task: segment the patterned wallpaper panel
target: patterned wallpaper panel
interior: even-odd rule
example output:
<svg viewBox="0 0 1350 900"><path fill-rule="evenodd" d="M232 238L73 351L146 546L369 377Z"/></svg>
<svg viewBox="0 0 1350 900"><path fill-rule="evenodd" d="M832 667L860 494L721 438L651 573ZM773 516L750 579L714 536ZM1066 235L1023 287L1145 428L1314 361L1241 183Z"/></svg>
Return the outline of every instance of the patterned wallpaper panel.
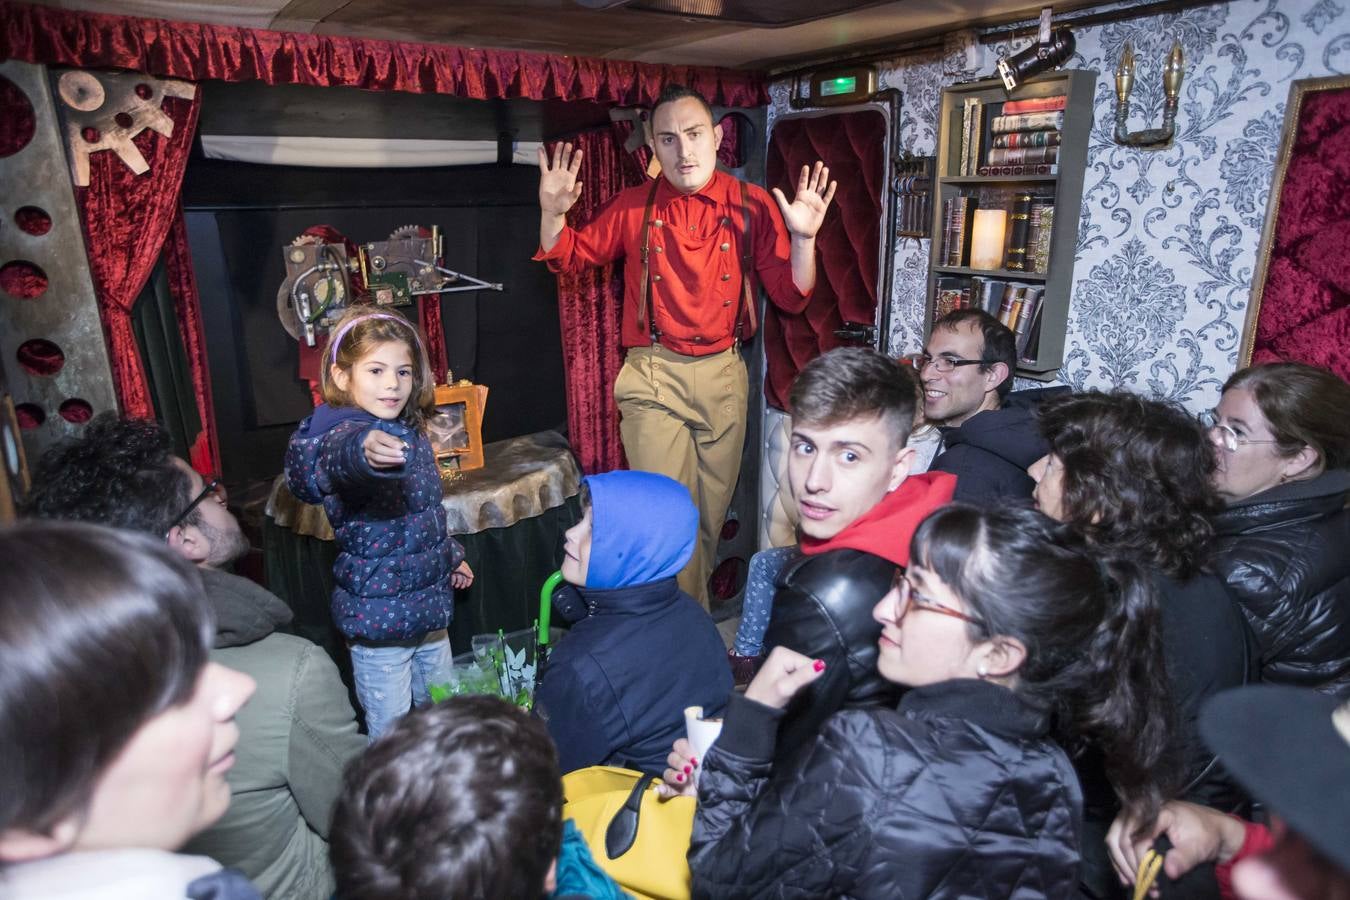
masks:
<svg viewBox="0 0 1350 900"><path fill-rule="evenodd" d="M1195 410L1213 405L1221 384L1235 367L1289 87L1293 80L1350 72L1350 0L1237 0L1171 14L1075 29L1078 50L1067 67L1097 69L1095 116L1088 158L1064 362L1056 381L1080 388L1127 389L1178 401ZM881 64L880 86L900 88L904 95L900 147L921 155L934 153L940 89L947 83L990 75L1003 46L978 44L970 31L949 35L944 49ZM1114 73L1124 42L1133 42L1137 62L1130 128L1157 127L1164 98L1159 71L1174 38L1182 41L1187 64L1176 141L1166 150L1148 152L1118 146L1110 138L1114 123ZM893 354L917 349L921 340L928 243L910 239L897 246L889 348ZM787 110L788 83L775 83L771 115Z"/></svg>

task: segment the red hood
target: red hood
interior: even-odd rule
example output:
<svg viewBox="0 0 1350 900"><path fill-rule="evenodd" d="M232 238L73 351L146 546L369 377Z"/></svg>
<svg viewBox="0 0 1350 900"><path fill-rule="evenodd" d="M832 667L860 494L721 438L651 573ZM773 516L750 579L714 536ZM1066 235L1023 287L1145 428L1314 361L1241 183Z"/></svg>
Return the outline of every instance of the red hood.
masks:
<svg viewBox="0 0 1350 900"><path fill-rule="evenodd" d="M842 548L854 549L870 553L902 566L908 566L911 539L921 521L930 513L951 501L957 482L956 475L940 472L929 472L910 476L872 508L832 538L822 540L803 535L799 546L804 554L815 554Z"/></svg>

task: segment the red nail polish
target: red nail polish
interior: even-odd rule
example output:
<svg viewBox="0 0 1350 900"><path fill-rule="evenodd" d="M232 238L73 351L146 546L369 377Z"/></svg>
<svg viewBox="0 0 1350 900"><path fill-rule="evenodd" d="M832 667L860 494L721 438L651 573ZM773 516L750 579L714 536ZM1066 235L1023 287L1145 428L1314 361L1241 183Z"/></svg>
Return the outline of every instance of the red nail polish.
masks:
<svg viewBox="0 0 1350 900"><path fill-rule="evenodd" d="M684 774L680 773L676 773L676 780L679 782L683 782L685 778Z"/></svg>
<svg viewBox="0 0 1350 900"><path fill-rule="evenodd" d="M692 765L685 765L683 768L684 773L687 774L691 773L692 769Z"/></svg>
<svg viewBox="0 0 1350 900"><path fill-rule="evenodd" d="M823 671L827 664L823 660L817 659L813 664L814 671L819 672Z"/></svg>
<svg viewBox="0 0 1350 900"><path fill-rule="evenodd" d="M695 758L691 757L690 760L690 765L694 766L698 765L698 760Z"/></svg>

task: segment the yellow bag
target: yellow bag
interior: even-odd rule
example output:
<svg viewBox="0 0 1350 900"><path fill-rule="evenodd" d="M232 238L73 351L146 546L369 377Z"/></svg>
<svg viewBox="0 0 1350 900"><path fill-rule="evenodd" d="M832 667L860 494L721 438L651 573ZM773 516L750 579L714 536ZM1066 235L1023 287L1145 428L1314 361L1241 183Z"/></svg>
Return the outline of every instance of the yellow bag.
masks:
<svg viewBox="0 0 1350 900"><path fill-rule="evenodd" d="M584 837L597 864L625 890L647 900L687 900L690 896L690 873L686 859L697 801L692 796L660 800L654 776L618 767L592 766L563 775L564 819L572 819Z"/></svg>

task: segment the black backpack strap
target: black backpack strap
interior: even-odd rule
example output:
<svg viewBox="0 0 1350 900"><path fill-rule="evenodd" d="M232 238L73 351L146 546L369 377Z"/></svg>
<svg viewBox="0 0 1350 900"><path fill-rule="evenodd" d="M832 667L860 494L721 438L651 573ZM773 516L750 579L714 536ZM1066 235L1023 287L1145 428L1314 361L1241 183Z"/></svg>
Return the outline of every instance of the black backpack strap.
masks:
<svg viewBox="0 0 1350 900"><path fill-rule="evenodd" d="M640 812L643 796L656 776L644 774L635 784L623 806L614 816L606 830L605 837L605 849L608 859L612 860L618 858L631 849L636 840L640 824Z"/></svg>
<svg viewBox="0 0 1350 900"><path fill-rule="evenodd" d="M644 208L640 256L642 268L637 311L637 327L650 333L653 345L658 343L660 335L655 326L654 316L648 316L648 301L650 277L649 268L650 235L655 202L660 182L660 177L654 179Z"/></svg>

